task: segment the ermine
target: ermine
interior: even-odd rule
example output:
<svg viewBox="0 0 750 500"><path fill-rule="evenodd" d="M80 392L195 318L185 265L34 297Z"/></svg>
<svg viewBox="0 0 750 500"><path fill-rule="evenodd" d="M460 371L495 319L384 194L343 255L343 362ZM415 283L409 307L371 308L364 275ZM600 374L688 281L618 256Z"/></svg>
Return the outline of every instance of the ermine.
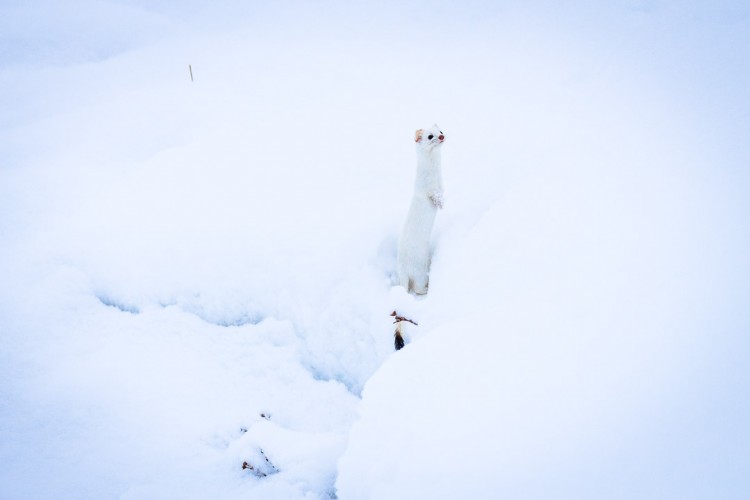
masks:
<svg viewBox="0 0 750 500"><path fill-rule="evenodd" d="M427 294L429 284L430 252L430 240L436 214L443 206L443 192L441 168L441 147L445 139L444 135L436 124L430 128L416 130L415 137L417 156L417 169L412 200L398 245L397 272L399 283L409 292L418 295ZM398 351L404 344L401 332L401 323L398 321L395 336L395 346Z"/></svg>
<svg viewBox="0 0 750 500"><path fill-rule="evenodd" d="M430 240L436 214L443 206L443 191L441 169L441 146L446 138L437 125L429 129L416 130L415 137L417 156L417 169L413 196L398 246L397 271L399 283L410 292L420 295L426 294L428 290L430 259Z"/></svg>

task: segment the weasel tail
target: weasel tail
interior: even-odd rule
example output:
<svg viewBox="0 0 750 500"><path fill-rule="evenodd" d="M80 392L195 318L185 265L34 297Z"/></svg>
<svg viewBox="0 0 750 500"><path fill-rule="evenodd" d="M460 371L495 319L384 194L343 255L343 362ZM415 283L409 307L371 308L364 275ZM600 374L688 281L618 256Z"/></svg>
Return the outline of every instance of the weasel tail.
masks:
<svg viewBox="0 0 750 500"><path fill-rule="evenodd" d="M398 246L397 263L397 273L399 284L409 292L418 295L427 295L429 284L429 274L431 258L430 247L431 236L437 211L443 207L443 192L441 166L441 147L446 137L436 124L430 128L417 130L415 134L417 165L414 191ZM394 338L394 344L397 351L404 346L403 330L403 322L407 321L416 325L413 321L400 317L394 312L393 316L397 317Z"/></svg>
<svg viewBox="0 0 750 500"><path fill-rule="evenodd" d="M394 335L394 339L395 349L399 350L404 347L405 344L403 336L403 324L406 322L410 323L416 326L419 326L416 322L410 319L403 316L399 315L397 311L393 311L390 316L394 317L394 323L396 326Z"/></svg>
<svg viewBox="0 0 750 500"><path fill-rule="evenodd" d="M394 336L394 344L395 350L400 350L405 345L402 333L402 326L400 322L396 324Z"/></svg>
<svg viewBox="0 0 750 500"><path fill-rule="evenodd" d="M441 146L446 138L437 125L430 128L417 130L415 136L417 155L417 169L412 200L398 245L397 272L400 285L416 295L424 295L428 292L430 260L430 240L436 214L443 205L443 192L441 168Z"/></svg>

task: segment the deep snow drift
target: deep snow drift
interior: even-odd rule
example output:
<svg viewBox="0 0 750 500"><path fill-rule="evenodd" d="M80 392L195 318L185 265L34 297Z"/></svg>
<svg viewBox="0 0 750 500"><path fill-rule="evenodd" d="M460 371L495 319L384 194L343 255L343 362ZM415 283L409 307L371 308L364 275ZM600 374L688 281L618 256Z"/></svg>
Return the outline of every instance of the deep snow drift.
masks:
<svg viewBox="0 0 750 500"><path fill-rule="evenodd" d="M376 6L335 4L267 6L222 2L206 7L87 2L73 12L54 3L18 3L2 6L0 218L0 497L7 498L569 498L745 498L750 490L745 472L750 446L747 354L750 238L747 223L750 62L747 7L729 4L706 6L639 1L608 5L387 3ZM443 156L446 208L437 217L430 295L417 301L392 285L397 237L408 205L414 172L413 131L437 121L447 135ZM419 321L405 349L394 354L390 313L395 308Z"/></svg>

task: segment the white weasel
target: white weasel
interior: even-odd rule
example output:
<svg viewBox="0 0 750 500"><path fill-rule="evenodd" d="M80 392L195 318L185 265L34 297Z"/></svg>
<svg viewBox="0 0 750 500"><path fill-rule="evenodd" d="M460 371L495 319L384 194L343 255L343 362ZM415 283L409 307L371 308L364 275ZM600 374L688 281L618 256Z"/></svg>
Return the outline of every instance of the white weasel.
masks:
<svg viewBox="0 0 750 500"><path fill-rule="evenodd" d="M430 260L430 238L437 210L443 207L443 191L441 169L441 147L446 137L436 124L427 130L421 129L416 131L415 138L417 153L417 170L413 196L398 247L397 272L400 285L419 296L428 292Z"/></svg>

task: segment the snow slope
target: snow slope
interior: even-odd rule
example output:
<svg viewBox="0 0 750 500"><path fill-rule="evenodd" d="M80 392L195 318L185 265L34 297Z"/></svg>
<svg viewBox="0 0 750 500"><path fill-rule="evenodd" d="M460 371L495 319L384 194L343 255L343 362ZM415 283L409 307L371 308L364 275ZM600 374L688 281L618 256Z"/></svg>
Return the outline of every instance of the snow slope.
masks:
<svg viewBox="0 0 750 500"><path fill-rule="evenodd" d="M750 490L747 478L747 372L746 247L731 247L735 237L746 230L730 204L675 169L672 175L642 171L633 163L617 159L606 165L606 171L544 176L515 183L471 226L458 224L444 231L433 271L430 297L416 306L415 318L425 319L415 341L386 362L367 383L346 454L339 463L338 491L340 499L483 498L744 498ZM649 189L633 189L633 175ZM617 137L607 137L601 141L617 146Z"/></svg>
<svg viewBox="0 0 750 500"><path fill-rule="evenodd" d="M747 497L748 342L748 134L750 127L748 10L740 3L619 2L614 4L496 3L212 3L210 8L192 3L84 1L74 7L50 2L11 2L1 5L0 142L0 498L666 498ZM437 121L448 135L443 155L447 208L438 215L430 296L418 302L391 285L397 236L408 204L414 167L413 130ZM395 307L419 321L405 350L393 353L389 314Z"/></svg>

